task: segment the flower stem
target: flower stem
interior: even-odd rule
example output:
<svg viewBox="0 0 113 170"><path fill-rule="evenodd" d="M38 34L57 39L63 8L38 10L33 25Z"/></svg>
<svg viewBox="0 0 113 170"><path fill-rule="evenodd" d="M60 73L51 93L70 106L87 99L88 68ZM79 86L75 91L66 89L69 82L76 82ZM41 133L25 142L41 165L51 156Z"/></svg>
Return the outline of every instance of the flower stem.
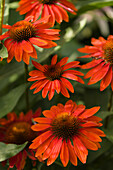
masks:
<svg viewBox="0 0 113 170"><path fill-rule="evenodd" d="M113 98L113 90L110 95L110 97L107 109L109 112L112 110L112 106L113 100L112 102ZM108 115L105 120L105 122L104 127L107 128L108 127L109 117Z"/></svg>
<svg viewBox="0 0 113 170"><path fill-rule="evenodd" d="M26 109L28 112L29 108L29 88L27 87L25 92L26 104ZM29 65L25 64L25 81L27 85L28 81L27 83L28 76L28 66Z"/></svg>
<svg viewBox="0 0 113 170"><path fill-rule="evenodd" d="M113 94L113 90L110 95L110 97L107 110L110 111L112 110L112 104Z"/></svg>
<svg viewBox="0 0 113 170"><path fill-rule="evenodd" d="M0 21L0 36L2 33L2 28L4 15L5 2L5 0L1 0L1 8Z"/></svg>

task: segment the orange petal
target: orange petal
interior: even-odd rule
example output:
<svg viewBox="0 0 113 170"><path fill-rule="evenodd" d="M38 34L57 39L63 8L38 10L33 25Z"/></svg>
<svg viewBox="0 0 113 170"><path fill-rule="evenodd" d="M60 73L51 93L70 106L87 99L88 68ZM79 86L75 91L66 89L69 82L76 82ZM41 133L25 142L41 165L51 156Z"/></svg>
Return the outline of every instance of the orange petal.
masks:
<svg viewBox="0 0 113 170"><path fill-rule="evenodd" d="M35 45L40 46L44 46L48 44L47 41L37 37L33 37L29 39L30 42Z"/></svg>
<svg viewBox="0 0 113 170"><path fill-rule="evenodd" d="M87 109L78 117L84 119L90 117L96 113L96 111L97 113L100 108L100 106L96 107L94 107L90 109Z"/></svg>
<svg viewBox="0 0 113 170"><path fill-rule="evenodd" d="M42 157L43 160L47 159L51 154L52 151L58 142L60 140L58 138L54 138L44 153Z"/></svg>
<svg viewBox="0 0 113 170"><path fill-rule="evenodd" d="M51 65L55 65L57 62L57 55L55 55L52 57L51 64Z"/></svg>
<svg viewBox="0 0 113 170"><path fill-rule="evenodd" d="M52 134L50 131L47 131L43 133L36 138L32 141L33 143L28 147L31 149L35 149L42 144L45 140L49 138Z"/></svg>
<svg viewBox="0 0 113 170"><path fill-rule="evenodd" d="M86 136L87 136L88 139L94 142L102 142L102 140L97 134L90 132L86 131L88 130L81 129L81 133L82 133Z"/></svg>
<svg viewBox="0 0 113 170"><path fill-rule="evenodd" d="M34 131L42 131L47 129L51 127L49 124L36 124L34 125L30 128Z"/></svg>
<svg viewBox="0 0 113 170"><path fill-rule="evenodd" d="M80 114L85 110L85 106L81 104L82 105L78 105L73 114L75 117L79 116L79 114Z"/></svg>
<svg viewBox="0 0 113 170"><path fill-rule="evenodd" d="M69 153L66 141L64 139L63 141L60 154L60 158L62 163L64 167L66 167L69 161Z"/></svg>
<svg viewBox="0 0 113 170"><path fill-rule="evenodd" d="M88 83L88 85L94 84L95 83L102 79L107 73L109 69L110 65L108 62L107 64L102 67L101 70L98 71L94 74L93 75Z"/></svg>
<svg viewBox="0 0 113 170"><path fill-rule="evenodd" d="M53 149L50 155L50 156L47 161L47 166L51 165L57 158L60 152L60 151L62 144L62 139L59 139L57 143Z"/></svg>
<svg viewBox="0 0 113 170"><path fill-rule="evenodd" d="M47 118L39 117L41 118L34 118L33 120L39 123L44 123L42 124L46 123L44 124L50 124L51 123L51 119Z"/></svg>
<svg viewBox="0 0 113 170"><path fill-rule="evenodd" d="M100 84L100 91L102 91L106 88L108 87L111 82L112 78L112 66L111 66L108 71L104 78L102 80Z"/></svg>
<svg viewBox="0 0 113 170"><path fill-rule="evenodd" d="M22 40L21 45L24 51L28 53L32 53L33 52L33 48L31 43L28 41Z"/></svg>
<svg viewBox="0 0 113 170"><path fill-rule="evenodd" d="M42 143L38 148L35 155L37 157L41 155L43 152L44 154L45 149L46 150L53 139L53 137L51 137L49 138Z"/></svg>
<svg viewBox="0 0 113 170"><path fill-rule="evenodd" d="M77 157L75 153L74 148L69 140L68 139L67 144L69 152L69 157L70 161L73 165L77 166Z"/></svg>
<svg viewBox="0 0 113 170"><path fill-rule="evenodd" d="M98 150L98 148L96 144L88 139L87 137L80 135L79 136L79 137L82 141L83 143L86 147L87 148L91 150Z"/></svg>

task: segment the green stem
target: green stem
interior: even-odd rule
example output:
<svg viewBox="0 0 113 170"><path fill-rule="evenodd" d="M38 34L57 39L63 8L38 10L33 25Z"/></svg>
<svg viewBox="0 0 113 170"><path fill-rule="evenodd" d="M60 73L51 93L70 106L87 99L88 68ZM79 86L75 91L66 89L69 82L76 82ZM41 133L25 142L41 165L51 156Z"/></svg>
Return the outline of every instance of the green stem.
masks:
<svg viewBox="0 0 113 170"><path fill-rule="evenodd" d="M110 95L110 97L107 110L110 111L112 110L112 104L113 94L113 90Z"/></svg>
<svg viewBox="0 0 113 170"><path fill-rule="evenodd" d="M2 28L4 15L5 2L5 0L1 0L1 8L0 21L0 36L2 33Z"/></svg>
<svg viewBox="0 0 113 170"><path fill-rule="evenodd" d="M25 92L26 104L26 109L28 112L29 108L29 88L27 87ZM28 83L27 78L28 80L28 66L29 65L25 64L25 79L26 85Z"/></svg>
<svg viewBox="0 0 113 170"><path fill-rule="evenodd" d="M112 102L113 98L113 90L110 95L110 97L107 109L109 112L112 111L112 106L113 100ZM109 121L109 117L110 116L106 117L104 125L105 128L109 127L108 126Z"/></svg>

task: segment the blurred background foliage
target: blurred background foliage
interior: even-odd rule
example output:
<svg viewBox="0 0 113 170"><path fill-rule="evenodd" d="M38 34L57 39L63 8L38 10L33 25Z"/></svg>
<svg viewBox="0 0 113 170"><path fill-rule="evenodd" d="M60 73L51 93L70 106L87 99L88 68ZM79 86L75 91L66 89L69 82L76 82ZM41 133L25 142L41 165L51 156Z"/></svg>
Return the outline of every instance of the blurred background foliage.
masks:
<svg viewBox="0 0 113 170"><path fill-rule="evenodd" d="M42 49L36 47L37 51L38 57L37 61L42 64L48 63L49 64L53 55L58 53L59 60L67 55L69 58L68 62L72 61L77 60L82 64L89 62L89 59L81 59L77 57L83 55L76 50L85 45L90 45L91 39L93 37L97 38L100 36L107 38L108 35L113 35L113 0L69 0L74 3L78 10L76 17L70 14L69 13L70 19L69 23L64 22L60 25L57 24L53 27L61 29L60 35L60 39L61 40L57 41L58 45L57 47L49 49ZM70 99L77 102L77 104L85 104L87 108L95 106L101 106L101 110L97 115L103 118L103 124L106 117L110 116L108 129L104 129L106 137L101 144L102 148L95 152L90 150L88 157L87 163L84 165L79 162L79 165L76 167L69 165L72 170L76 169L77 170L103 170L105 169L112 170L113 168L113 112L108 112L107 109L111 91L110 87L100 93L99 86L99 82L94 85L87 86L87 80L85 80L85 85L83 85L73 81L71 82L74 87L75 91L74 95L70 93ZM14 111L18 114L22 111L26 112L25 93L25 89L32 83L28 83L28 85L25 85L24 68L24 63L22 62L18 63L14 60L8 64L5 59L0 63L0 118L7 115L8 112ZM33 91L29 90L30 108L34 111L41 106L42 110L49 109L53 105L57 105L58 102L64 104L68 99L61 95L56 94L51 101L48 101L48 98L44 99L41 96L41 92L37 94L33 95ZM6 0L4 18L4 24L8 24L12 25L16 22L20 20L24 19L24 16L20 16L16 9L18 6L18 2L14 0ZM52 166L47 167L46 164L37 162L37 168L32 168L31 163L28 159L28 163L26 165L25 170L45 170L64 169L58 159ZM5 58L7 56L7 51L0 46L0 56ZM0 164L0 170L7 170L7 165L3 168ZM34 69L30 61L29 71ZM2 151L3 153L7 160L7 154ZM87 70L80 70L85 74ZM11 149L9 145L9 148L7 148L7 152ZM7 31L3 29L3 32ZM18 152L20 151L16 148Z"/></svg>

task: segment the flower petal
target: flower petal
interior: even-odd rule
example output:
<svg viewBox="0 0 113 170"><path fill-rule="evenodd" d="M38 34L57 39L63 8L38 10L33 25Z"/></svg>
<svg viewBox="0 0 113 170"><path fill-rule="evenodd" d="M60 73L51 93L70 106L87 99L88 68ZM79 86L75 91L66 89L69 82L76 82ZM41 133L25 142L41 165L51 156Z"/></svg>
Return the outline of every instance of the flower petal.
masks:
<svg viewBox="0 0 113 170"><path fill-rule="evenodd" d="M66 140L63 140L63 141L60 154L60 158L62 163L64 167L66 167L69 161L69 153L67 145Z"/></svg>

